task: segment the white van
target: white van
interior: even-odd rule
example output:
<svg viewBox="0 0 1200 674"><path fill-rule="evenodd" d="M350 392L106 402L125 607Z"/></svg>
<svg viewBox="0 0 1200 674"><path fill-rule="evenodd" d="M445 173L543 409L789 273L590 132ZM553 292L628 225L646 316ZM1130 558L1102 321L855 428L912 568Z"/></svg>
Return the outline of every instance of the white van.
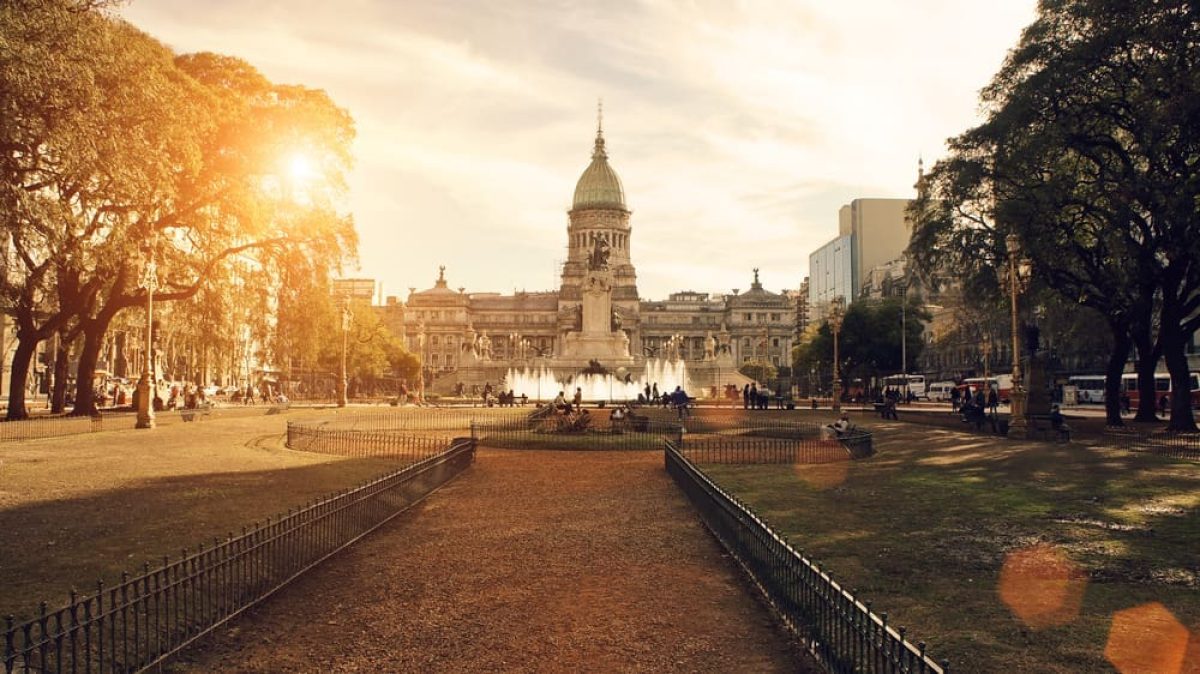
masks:
<svg viewBox="0 0 1200 674"><path fill-rule="evenodd" d="M956 386L955 382L951 381L940 381L929 384L928 391L928 399L935 401L951 401L951 392Z"/></svg>

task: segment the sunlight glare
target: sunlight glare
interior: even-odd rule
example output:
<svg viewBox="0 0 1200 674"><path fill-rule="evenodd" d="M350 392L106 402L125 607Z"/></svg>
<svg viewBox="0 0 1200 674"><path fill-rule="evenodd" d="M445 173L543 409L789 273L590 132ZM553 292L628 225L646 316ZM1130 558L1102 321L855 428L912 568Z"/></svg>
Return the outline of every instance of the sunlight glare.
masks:
<svg viewBox="0 0 1200 674"><path fill-rule="evenodd" d="M288 168L290 176L293 182L299 184L305 184L311 180L316 176L315 166L309 157L301 153L296 153L291 156L288 164Z"/></svg>

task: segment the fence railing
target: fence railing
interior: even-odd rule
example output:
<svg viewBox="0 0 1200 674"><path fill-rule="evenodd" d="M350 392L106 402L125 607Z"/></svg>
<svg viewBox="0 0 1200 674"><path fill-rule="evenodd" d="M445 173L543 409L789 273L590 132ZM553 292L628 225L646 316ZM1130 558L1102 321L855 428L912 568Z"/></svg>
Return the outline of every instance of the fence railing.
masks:
<svg viewBox="0 0 1200 674"><path fill-rule="evenodd" d="M352 489L328 496L225 539L183 554L174 563L165 558L156 569L147 564L136 578L123 574L120 582L108 588L100 582L92 594L81 596L72 591L68 605L49 612L43 602L37 618L18 624L9 616L3 629L2 659L5 674L32 672L137 672L154 666L272 594L310 568L369 533L466 468L474 460L475 442L465 437L437 454Z"/></svg>
<svg viewBox="0 0 1200 674"><path fill-rule="evenodd" d="M745 464L810 464L848 461L853 458L848 449L836 439L818 439L794 440L739 436L713 436L698 438L688 435L678 449L694 463Z"/></svg>
<svg viewBox="0 0 1200 674"><path fill-rule="evenodd" d="M41 438L90 433L104 430L103 418L99 416L55 416L51 417L33 417L28 419L11 421L0 421L0 442L18 441Z"/></svg>
<svg viewBox="0 0 1200 674"><path fill-rule="evenodd" d="M1145 435L1134 433L1124 434L1125 443L1131 450L1144 452L1177 458L1200 460L1200 434L1165 431L1157 431Z"/></svg>
<svg viewBox="0 0 1200 674"><path fill-rule="evenodd" d="M678 425L655 422L613 424L610 420L600 417L581 428L572 428L570 420L564 417L549 415L544 418L477 422L473 424L471 434L479 443L490 447L520 449L632 450L658 450L664 438L678 438L681 430Z"/></svg>
<svg viewBox="0 0 1200 674"><path fill-rule="evenodd" d="M829 671L837 673L922 673L940 674L949 671L949 662L936 663L926 652L925 644L908 642L905 628L896 629L889 625L887 613L875 614L869 602L861 601L835 581L830 574L805 557L765 523L745 504L723 490L703 473L674 443L666 442L664 452L666 469L692 502L707 527L740 564L788 628L803 639L808 649Z"/></svg>
<svg viewBox="0 0 1200 674"><path fill-rule="evenodd" d="M286 446L297 450L359 458L387 458L414 461L439 453L451 442L450 438L414 436L398 433L343 430L333 430L309 423L289 421L287 428Z"/></svg>

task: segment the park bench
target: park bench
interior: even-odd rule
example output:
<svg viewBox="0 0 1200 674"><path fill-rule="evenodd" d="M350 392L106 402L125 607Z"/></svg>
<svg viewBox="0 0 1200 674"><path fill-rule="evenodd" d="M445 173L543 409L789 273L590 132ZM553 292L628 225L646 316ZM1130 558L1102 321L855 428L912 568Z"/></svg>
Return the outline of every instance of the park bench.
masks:
<svg viewBox="0 0 1200 674"><path fill-rule="evenodd" d="M1060 422L1056 424L1052 415L1048 414L1031 414L1026 417L1027 421L1027 434L1031 435L1036 435L1048 439L1052 437L1059 441L1066 442L1070 442L1070 428L1064 423Z"/></svg>
<svg viewBox="0 0 1200 674"><path fill-rule="evenodd" d="M179 410L182 421L189 422L199 420L211 415L213 407L212 403L203 403L194 408L183 408Z"/></svg>
<svg viewBox="0 0 1200 674"><path fill-rule="evenodd" d="M983 431L986 424L991 426L992 433L999 433L996 421L994 418L987 414L986 410L972 406L961 412L962 422L974 425L976 431Z"/></svg>

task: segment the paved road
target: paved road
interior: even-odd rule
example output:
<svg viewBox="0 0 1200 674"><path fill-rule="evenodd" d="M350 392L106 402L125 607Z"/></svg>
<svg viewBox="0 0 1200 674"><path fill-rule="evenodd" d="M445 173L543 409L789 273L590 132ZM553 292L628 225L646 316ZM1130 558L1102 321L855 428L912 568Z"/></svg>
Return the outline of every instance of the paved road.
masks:
<svg viewBox="0 0 1200 674"><path fill-rule="evenodd" d="M696 518L690 506L664 472L660 452L568 452L482 450L474 467L376 534L326 564L201 647L184 668L193 671L756 671L808 671Z"/></svg>

